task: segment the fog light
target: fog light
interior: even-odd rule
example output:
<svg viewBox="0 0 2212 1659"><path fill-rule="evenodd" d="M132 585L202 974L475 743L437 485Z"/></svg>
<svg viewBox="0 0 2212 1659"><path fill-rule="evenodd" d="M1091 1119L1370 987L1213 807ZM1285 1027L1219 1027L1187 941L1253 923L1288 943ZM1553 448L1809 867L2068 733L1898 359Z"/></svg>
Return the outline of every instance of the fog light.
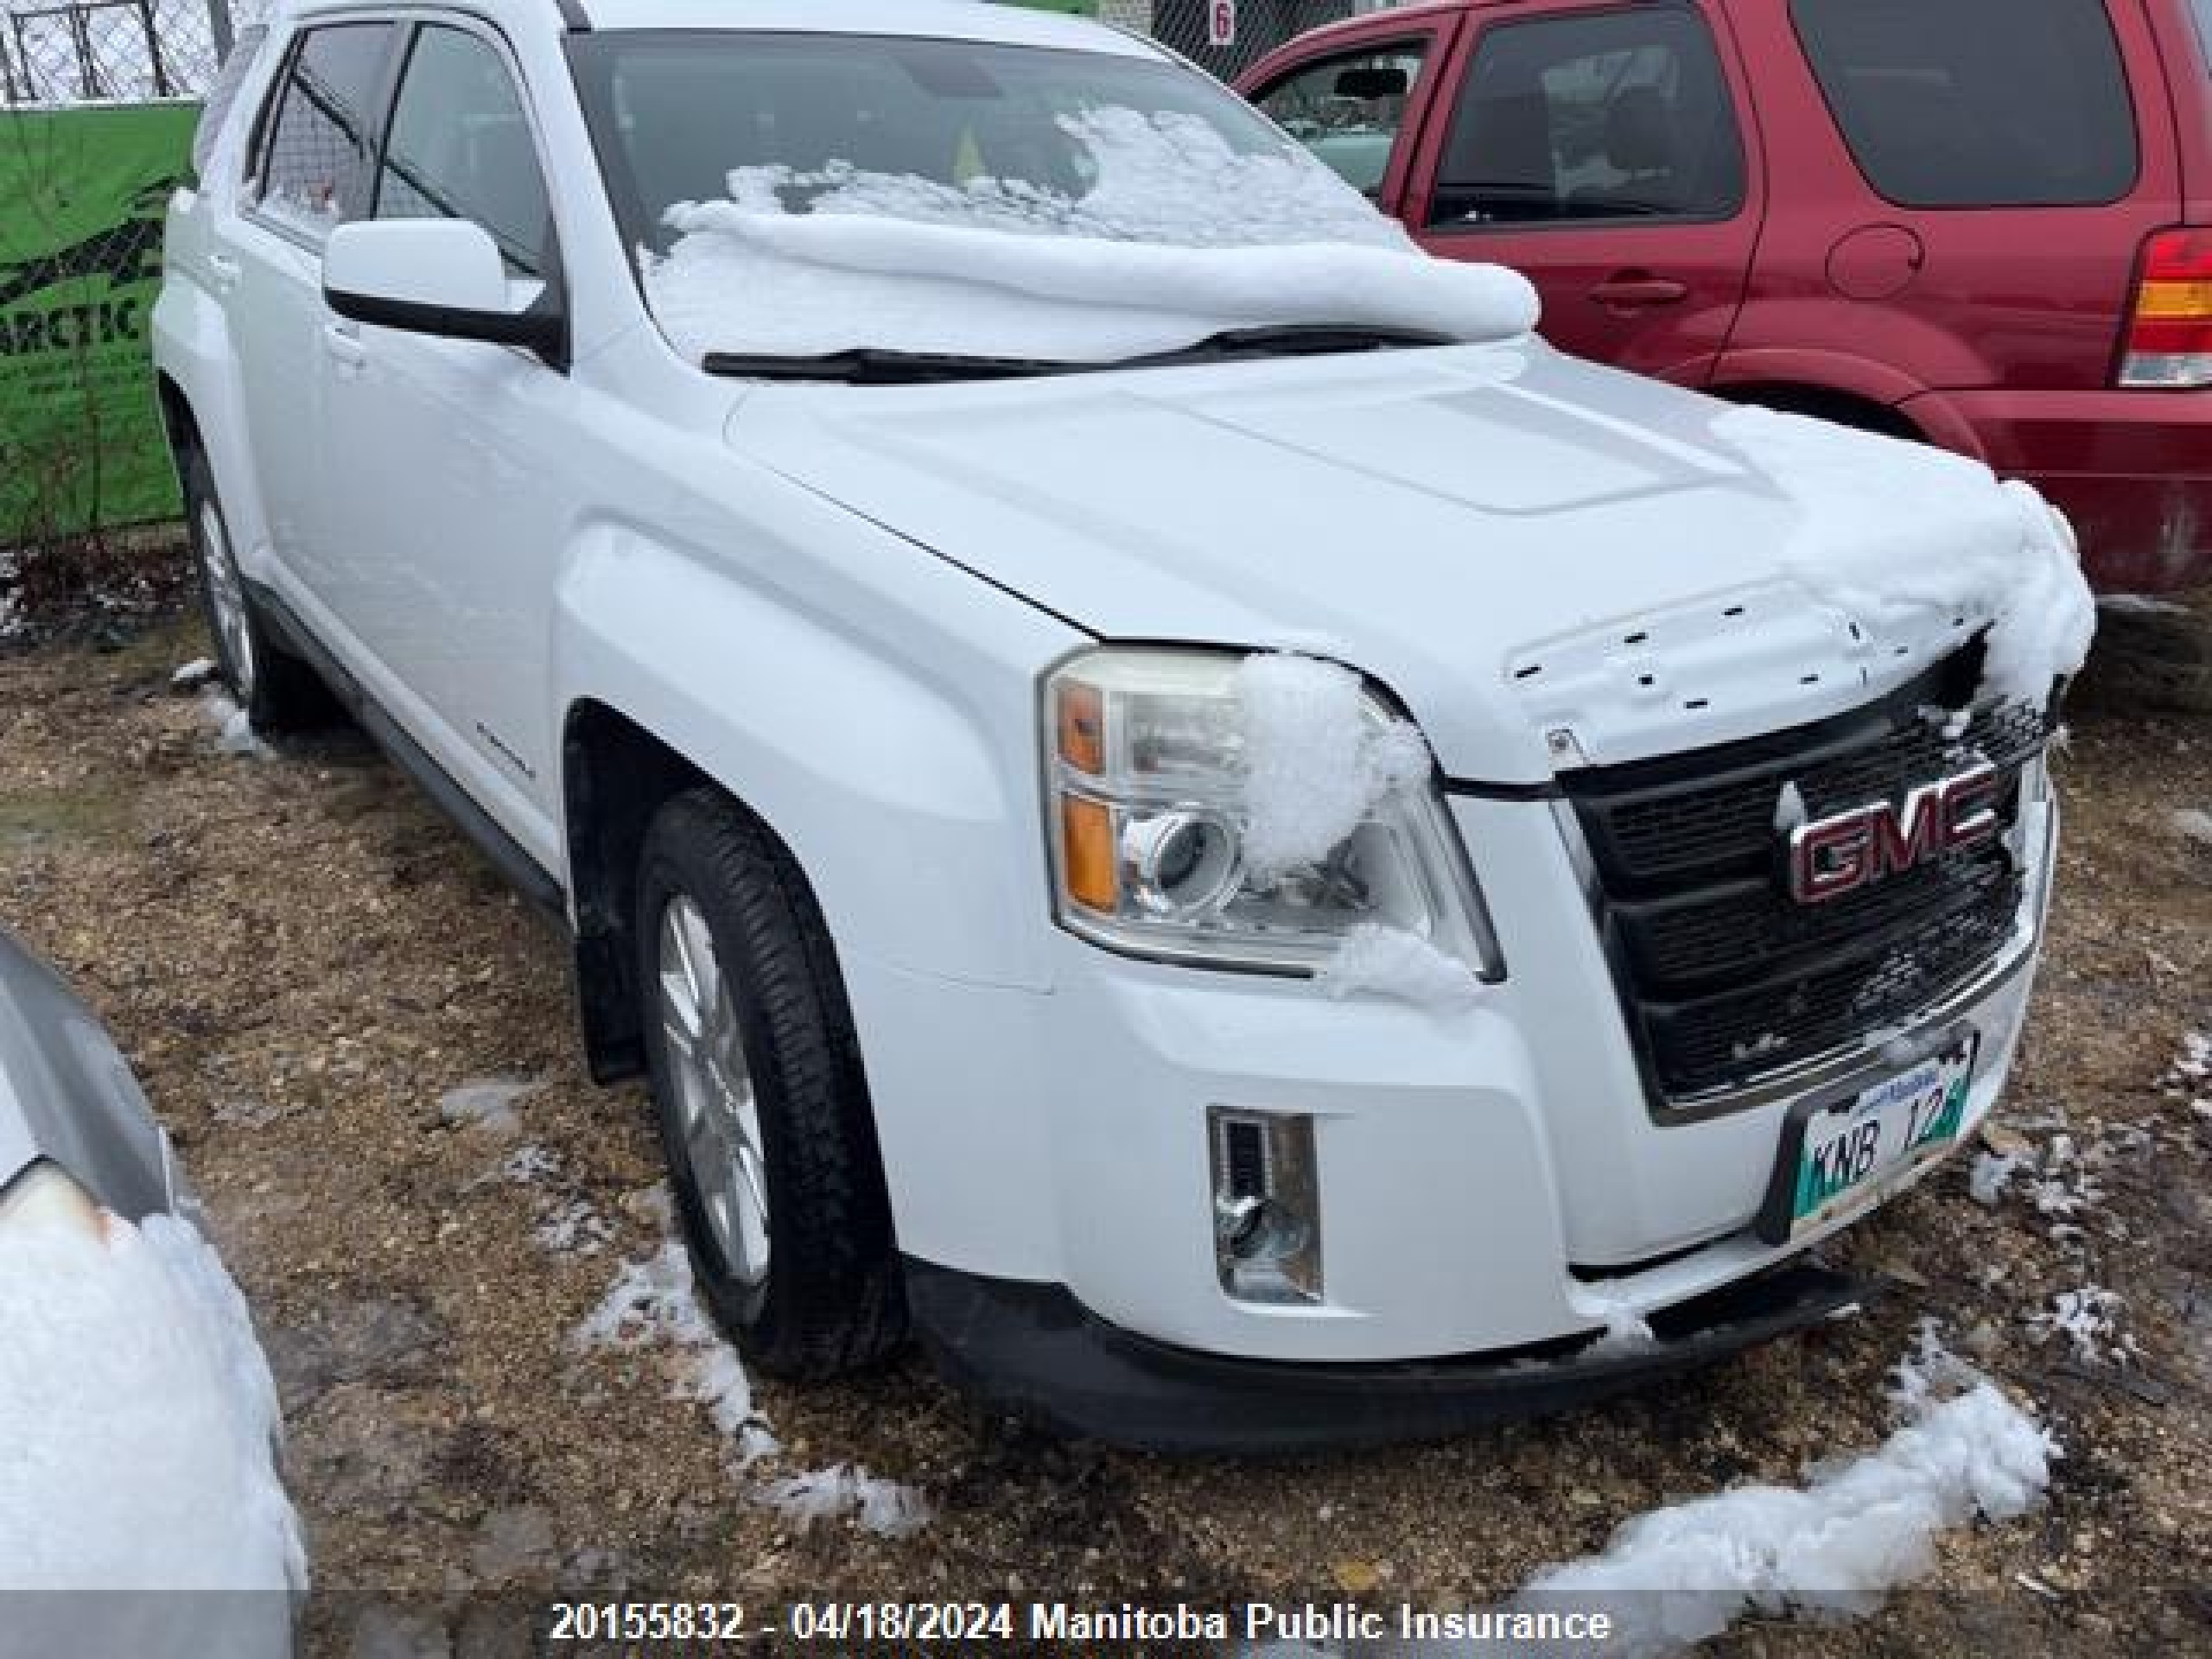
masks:
<svg viewBox="0 0 2212 1659"><path fill-rule="evenodd" d="M1307 1116L1256 1113L1215 1107L1209 1113L1217 1268L1224 1290L1238 1300L1274 1303L1319 1301L1323 1294L1321 1245L1313 1118Z"/></svg>

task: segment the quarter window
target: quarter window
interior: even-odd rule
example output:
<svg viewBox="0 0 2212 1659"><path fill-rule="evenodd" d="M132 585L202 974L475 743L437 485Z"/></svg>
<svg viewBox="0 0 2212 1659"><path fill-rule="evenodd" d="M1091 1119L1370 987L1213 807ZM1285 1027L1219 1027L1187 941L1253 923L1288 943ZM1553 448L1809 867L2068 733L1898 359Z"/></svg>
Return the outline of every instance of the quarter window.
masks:
<svg viewBox="0 0 2212 1659"><path fill-rule="evenodd" d="M481 36L454 29L431 25L421 30L408 57L385 149L373 216L381 219L458 218L473 221L491 234L514 273L541 276L551 229L548 197L525 111L512 74L500 54Z"/></svg>
<svg viewBox="0 0 2212 1659"><path fill-rule="evenodd" d="M1372 198L1379 192L1427 50L1427 41L1398 44L1364 54L1331 59L1300 70L1259 96L1259 107L1354 188Z"/></svg>
<svg viewBox="0 0 2212 1659"><path fill-rule="evenodd" d="M1878 194L1900 205L1925 207L2094 205L2117 200L2132 188L2139 162L2132 99L2103 0L1792 0L1792 18L1827 105L1863 175Z"/></svg>
<svg viewBox="0 0 2212 1659"><path fill-rule="evenodd" d="M334 226L361 216L367 196L367 172L374 104L392 33L389 23L336 25L308 30L293 57L270 128L257 195L262 213L320 242Z"/></svg>
<svg viewBox="0 0 2212 1659"><path fill-rule="evenodd" d="M1694 10L1678 4L1490 25L1484 31L1456 107L1432 200L1428 223L1441 228L1553 222L1702 220L1730 218L1742 207L1745 191L1744 151L1732 96L1707 26Z"/></svg>

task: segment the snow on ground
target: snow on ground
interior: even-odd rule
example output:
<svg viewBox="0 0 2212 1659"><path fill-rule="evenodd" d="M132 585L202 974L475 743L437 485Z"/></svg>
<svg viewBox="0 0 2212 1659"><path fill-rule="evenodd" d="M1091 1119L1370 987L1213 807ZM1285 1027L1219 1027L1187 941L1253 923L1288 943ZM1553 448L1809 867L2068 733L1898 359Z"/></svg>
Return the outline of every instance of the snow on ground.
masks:
<svg viewBox="0 0 2212 1659"><path fill-rule="evenodd" d="M202 656L182 664L172 671L169 683L173 690L184 692L195 691L218 679L221 671L214 659Z"/></svg>
<svg viewBox="0 0 2212 1659"><path fill-rule="evenodd" d="M781 1513L804 1531L818 1520L853 1516L864 1530L893 1539L909 1537L926 1527L931 1515L925 1500L915 1489L872 1475L863 1466L838 1465L767 1483L753 1490L753 1501Z"/></svg>
<svg viewBox="0 0 2212 1659"><path fill-rule="evenodd" d="M1878 1609L1891 1589L1923 1574L1932 1564L1935 1535L1979 1517L2007 1520L2032 1508L2045 1488L2055 1445L2030 1415L1925 1333L1919 1352L1901 1362L1894 1398L1905 1423L1872 1452L1813 1467L1802 1487L1745 1486L1639 1516L1620 1528L1602 1554L1542 1572L1521 1593L1523 1605L1607 1606L1618 1635L1605 1650L1628 1656L1671 1653L1718 1634L1745 1614L1865 1615Z"/></svg>
<svg viewBox="0 0 2212 1659"><path fill-rule="evenodd" d="M2171 826L2182 838L2204 849L2212 849L2212 813L2195 807L2172 810L2169 820Z"/></svg>
<svg viewBox="0 0 2212 1659"><path fill-rule="evenodd" d="M658 1346L670 1351L675 1395L704 1403L718 1429L734 1442L734 1465L741 1469L779 1449L777 1441L753 1406L749 1382L735 1352L721 1335L696 1296L690 1265L681 1239L671 1234L653 1255L626 1262L604 1297L572 1334L571 1344L579 1352L601 1348L632 1351Z"/></svg>
<svg viewBox="0 0 2212 1659"><path fill-rule="evenodd" d="M2063 1336L2075 1360L2088 1365L2122 1364L2137 1357L2141 1351L2136 1338L2120 1330L2120 1318L2125 1300L2113 1291L2092 1285L2056 1294L2049 1306L2028 1315L2031 1338L2039 1344Z"/></svg>
<svg viewBox="0 0 2212 1659"><path fill-rule="evenodd" d="M1930 1324L1897 1368L1891 1398L1902 1425L1874 1451L1810 1465L1802 1486L1746 1485L1647 1512L1624 1523L1602 1553L1541 1570L1497 1615L1606 1611L1613 1633L1603 1643L1557 1644L1559 1652L1601 1650L1617 1659L1656 1659L1715 1637L1745 1617L1861 1618L1878 1609L1891 1590L1924 1574L1933 1564L1936 1535L1976 1520L2010 1520L2034 1508L2044 1492L2057 1446L2031 1415L1938 1341ZM1423 1643L1422 1654L1554 1652L1549 1644ZM1316 1649L1280 1643L1261 1650L1279 1659L1318 1659Z"/></svg>
<svg viewBox="0 0 2212 1659"><path fill-rule="evenodd" d="M2041 1345L2062 1336L2074 1360L2084 1365L2130 1364L2141 1352L2136 1338L2122 1328L2123 1300L2091 1281L2094 1242L2126 1237L2126 1223L2109 1211L2104 1173L2120 1160L2141 1157L2152 1145L2152 1132L2139 1123L2099 1124L2085 1128L2070 1128L2063 1114L2004 1129L2002 1145L1978 1153L1968 1172L1969 1197L1992 1209L2011 1197L2040 1220L2065 1269L2082 1282L2053 1293L2047 1304L2024 1315L2031 1340ZM2028 1128L2049 1132L2037 1142L2022 1133ZM2192 1063L2193 1050L2186 1047L2179 1065ZM2212 1070L2212 1044L2202 1060Z"/></svg>
<svg viewBox="0 0 2212 1659"><path fill-rule="evenodd" d="M439 1100L439 1116L448 1126L475 1128L501 1138L511 1137L519 1131L520 1122L516 1109L524 1100L542 1089L543 1084L531 1080L501 1077L470 1079L445 1092Z"/></svg>
<svg viewBox="0 0 2212 1659"><path fill-rule="evenodd" d="M200 700L200 714L214 733L216 747L224 753L267 757L275 753L257 734L245 710L221 689L209 689Z"/></svg>
<svg viewBox="0 0 2212 1659"><path fill-rule="evenodd" d="M149 1599L134 1613L130 1598L54 1604L56 1618L143 1618L137 1654L220 1653L238 1657L289 1652L290 1600L308 1582L298 1522L275 1468L278 1397L242 1297L212 1249L187 1222L156 1215L138 1226L111 1219L105 1239L57 1224L10 1233L0 1252L0 1590L226 1591L245 1594ZM13 1601L1 1648L26 1637L41 1604ZM76 1637L47 1651L89 1651Z"/></svg>
<svg viewBox="0 0 2212 1659"><path fill-rule="evenodd" d="M664 222L680 235L665 256L639 250L645 289L656 316L679 351L808 355L863 347L1092 362L1178 348L1225 329L1272 324L1330 323L1408 327L1471 340L1515 338L1535 327L1536 296L1525 279L1500 267L1429 258L1402 229L1300 149L1240 154L1208 124L1192 116L1100 107L1061 118L1065 135L1087 156L1090 188L1078 199L1025 180L980 177L959 185L836 164L808 175L779 165L734 168L728 200L671 205ZM785 193L806 194L809 212L791 213Z"/></svg>
<svg viewBox="0 0 2212 1659"><path fill-rule="evenodd" d="M572 1190L560 1190L565 1172L558 1154L534 1141L513 1147L475 1185L498 1182L535 1188L537 1214L532 1230L537 1243L550 1254L563 1256L594 1256L615 1237L616 1228L586 1197ZM489 1116L479 1119L448 1115L447 1121L493 1124L505 1122L496 1132L511 1136L518 1128L509 1105L494 1105ZM540 1085L524 1085L525 1094Z"/></svg>
<svg viewBox="0 0 2212 1659"><path fill-rule="evenodd" d="M2082 571L2071 527L2031 486L2013 480L1999 485L1983 465L1950 453L1756 406L1729 409L1712 422L1712 435L1734 447L1803 506L1819 533L1798 536L1788 550L1789 563L1805 587L1828 604L1878 628L1930 613L1961 613L1990 621L1982 688L1987 696L2044 703L2054 677L2071 674L2083 664L2095 626L2096 607Z"/></svg>
<svg viewBox="0 0 2212 1659"><path fill-rule="evenodd" d="M780 1445L754 1403L741 1357L716 1327L698 1298L689 1258L680 1238L671 1233L652 1256L625 1262L602 1300L571 1334L571 1347L580 1352L608 1348L626 1351L660 1348L671 1363L673 1395L703 1403L718 1430L732 1443L732 1468L741 1472L781 1452ZM919 1490L870 1473L863 1465L841 1464L759 1482L747 1491L749 1501L778 1511L804 1529L820 1520L849 1517L866 1530L894 1539L908 1537L926 1526L931 1511Z"/></svg>

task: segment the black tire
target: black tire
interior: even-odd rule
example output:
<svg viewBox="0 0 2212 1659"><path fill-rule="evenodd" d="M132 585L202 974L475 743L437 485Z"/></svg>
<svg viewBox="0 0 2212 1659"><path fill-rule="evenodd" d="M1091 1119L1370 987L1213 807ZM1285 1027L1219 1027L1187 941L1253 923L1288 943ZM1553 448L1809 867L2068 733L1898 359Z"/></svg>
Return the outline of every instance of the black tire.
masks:
<svg viewBox="0 0 2212 1659"><path fill-rule="evenodd" d="M906 1321L893 1230L863 1068L830 938L804 876L765 829L717 791L702 788L670 798L652 818L639 859L636 976L651 1079L677 1210L700 1290L712 1312L749 1361L773 1375L822 1378L877 1362L901 1341ZM766 1176L766 1259L755 1277L741 1275L718 1237L688 1143L679 1055L663 1016L663 928L673 907L681 919L702 919L734 1014Z"/></svg>
<svg viewBox="0 0 2212 1659"><path fill-rule="evenodd" d="M313 670L279 645L238 574L228 525L205 456L195 449L185 452L181 467L187 525L194 557L203 613L226 684L257 732L304 729L327 721L334 710L333 700ZM229 582L238 606L236 626L227 627L218 591L226 584L220 569L227 561Z"/></svg>

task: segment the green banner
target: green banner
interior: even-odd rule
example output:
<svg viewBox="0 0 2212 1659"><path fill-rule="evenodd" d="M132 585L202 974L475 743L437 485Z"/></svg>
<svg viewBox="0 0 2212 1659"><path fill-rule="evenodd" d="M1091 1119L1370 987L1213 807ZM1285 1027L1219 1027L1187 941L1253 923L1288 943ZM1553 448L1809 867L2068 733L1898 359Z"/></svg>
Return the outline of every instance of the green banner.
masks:
<svg viewBox="0 0 2212 1659"><path fill-rule="evenodd" d="M159 282L163 215L169 191L187 176L197 105L174 103L0 111L0 546L174 516L179 505L150 385L148 325Z"/></svg>

